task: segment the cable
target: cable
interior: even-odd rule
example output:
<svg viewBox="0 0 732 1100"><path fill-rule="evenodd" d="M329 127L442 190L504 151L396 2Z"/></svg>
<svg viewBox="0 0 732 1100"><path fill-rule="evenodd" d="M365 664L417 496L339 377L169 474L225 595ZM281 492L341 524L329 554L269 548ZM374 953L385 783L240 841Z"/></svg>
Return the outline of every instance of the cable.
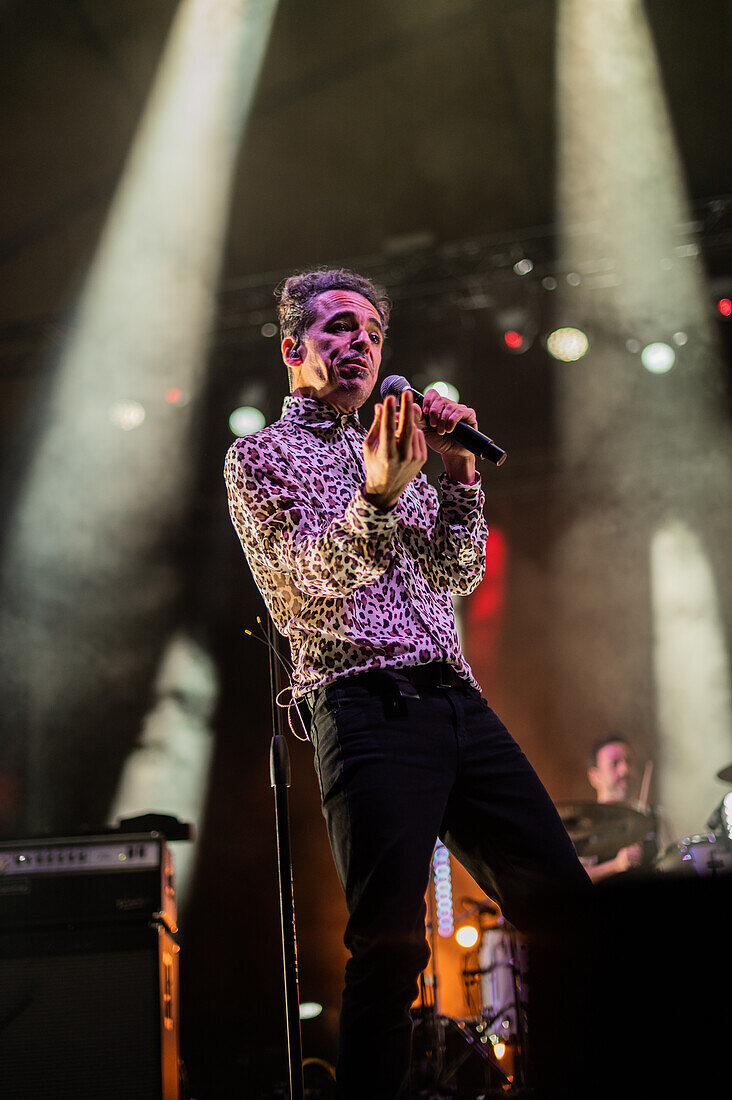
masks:
<svg viewBox="0 0 732 1100"><path fill-rule="evenodd" d="M260 643L265 645L271 656L275 657L289 682L277 694L275 698L276 706L287 711L287 719L290 730L295 740L310 742L307 728L296 700L292 697L288 702L281 701L281 697L287 692L293 692L293 686L291 680L294 669L292 662L282 655L278 648L264 630L261 617L257 615L256 620L260 630L261 637L245 627L244 632L247 636ZM291 710L295 708L304 736L298 733L293 724Z"/></svg>

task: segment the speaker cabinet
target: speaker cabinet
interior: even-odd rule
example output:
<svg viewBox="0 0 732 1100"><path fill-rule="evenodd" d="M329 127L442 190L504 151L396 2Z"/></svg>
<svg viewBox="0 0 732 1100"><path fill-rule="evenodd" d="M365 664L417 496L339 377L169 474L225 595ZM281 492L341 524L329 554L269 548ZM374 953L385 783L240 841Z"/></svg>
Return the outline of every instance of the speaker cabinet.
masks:
<svg viewBox="0 0 732 1100"><path fill-rule="evenodd" d="M141 922L130 926L72 926L0 931L0 1093L12 1100L179 1100L178 1039L178 947L163 924Z"/></svg>

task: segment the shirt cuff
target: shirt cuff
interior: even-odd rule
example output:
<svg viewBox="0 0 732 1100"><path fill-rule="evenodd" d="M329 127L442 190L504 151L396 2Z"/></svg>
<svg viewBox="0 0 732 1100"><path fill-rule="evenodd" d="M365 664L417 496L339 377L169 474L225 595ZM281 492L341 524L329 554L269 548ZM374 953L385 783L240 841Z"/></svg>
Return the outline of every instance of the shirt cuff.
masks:
<svg viewBox="0 0 732 1100"><path fill-rule="evenodd" d="M441 491L444 497L448 497L453 494L463 500L467 497L472 496L477 500L482 492L482 480L480 472L476 471L475 481L471 483L465 483L455 482L450 479L446 473L440 474L438 479Z"/></svg>
<svg viewBox="0 0 732 1100"><path fill-rule="evenodd" d="M349 504L347 512L357 534L365 536L374 535L391 535L397 526L397 513L396 504L392 509L385 510L372 503L365 498L360 487L355 493Z"/></svg>

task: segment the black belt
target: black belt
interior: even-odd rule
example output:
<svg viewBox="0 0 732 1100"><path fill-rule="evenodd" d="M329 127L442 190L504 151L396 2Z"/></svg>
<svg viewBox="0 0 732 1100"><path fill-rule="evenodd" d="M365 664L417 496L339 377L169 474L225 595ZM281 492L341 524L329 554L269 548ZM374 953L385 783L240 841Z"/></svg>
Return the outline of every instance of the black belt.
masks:
<svg viewBox="0 0 732 1100"><path fill-rule="evenodd" d="M469 682L463 677L459 675L455 668L447 662L436 661L428 664L404 667L392 670L395 675L404 675L417 689L430 688L448 688L458 686L466 687ZM383 670L388 673L390 669Z"/></svg>
<svg viewBox="0 0 732 1100"><path fill-rule="evenodd" d="M344 677L344 684L360 682L379 683L383 685L389 684L401 695L411 695L409 684L414 690L414 695L418 697L419 691L469 686L469 682L458 674L454 667L446 662L437 661L427 664L403 667L390 667L374 669Z"/></svg>
<svg viewBox="0 0 732 1100"><path fill-rule="evenodd" d="M439 689L444 690L454 687L468 688L472 686L468 680L458 674L454 667L447 662L437 661L417 666L377 668L339 678L331 682L334 685L342 684L345 688L349 684L362 683L379 684L381 691L401 696L418 698L421 691ZM318 688L303 697L310 711L312 712L318 692Z"/></svg>

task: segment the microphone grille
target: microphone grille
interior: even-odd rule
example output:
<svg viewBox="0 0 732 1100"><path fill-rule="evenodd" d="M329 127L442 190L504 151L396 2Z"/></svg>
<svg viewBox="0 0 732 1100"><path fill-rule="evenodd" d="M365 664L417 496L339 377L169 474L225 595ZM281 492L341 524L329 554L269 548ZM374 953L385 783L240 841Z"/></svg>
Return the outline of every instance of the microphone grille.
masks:
<svg viewBox="0 0 732 1100"><path fill-rule="evenodd" d="M397 396L406 390L412 389L409 383L405 377L397 375L389 375L381 382L380 392L382 399L391 394Z"/></svg>

